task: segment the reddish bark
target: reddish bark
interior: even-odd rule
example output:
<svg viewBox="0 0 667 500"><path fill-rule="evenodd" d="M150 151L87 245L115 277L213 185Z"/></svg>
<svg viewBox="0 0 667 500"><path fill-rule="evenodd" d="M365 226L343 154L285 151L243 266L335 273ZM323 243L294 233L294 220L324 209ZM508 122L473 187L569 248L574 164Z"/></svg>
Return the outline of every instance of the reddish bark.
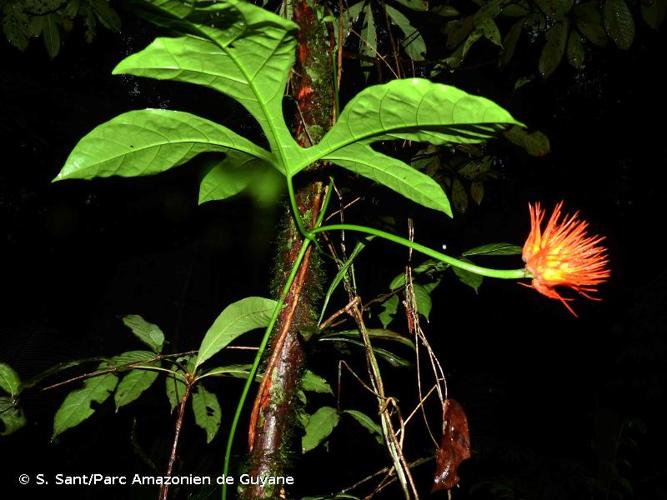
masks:
<svg viewBox="0 0 667 500"><path fill-rule="evenodd" d="M288 294L271 342L271 353L266 365L265 374L254 404L248 436L250 452L248 473L255 476L281 476L286 474L293 445L294 410L299 404L296 397L304 364L304 352L299 331L305 327L313 327L315 315L311 302L310 291L317 288L318 273L313 268L313 255L308 251ZM333 113L333 88L330 52L332 45L324 24L318 20L313 5L307 1L298 1L293 5L295 22L299 25L297 59L291 84L292 94L298 106L295 118L295 135L300 145L305 146L318 141L331 124ZM297 256L302 239L289 213L289 220L280 241L285 245L278 260L276 273L283 283ZM297 192L297 205L306 225L313 225L321 208L323 184L315 179ZM285 498L286 493L269 485L249 485L240 495L247 499Z"/></svg>

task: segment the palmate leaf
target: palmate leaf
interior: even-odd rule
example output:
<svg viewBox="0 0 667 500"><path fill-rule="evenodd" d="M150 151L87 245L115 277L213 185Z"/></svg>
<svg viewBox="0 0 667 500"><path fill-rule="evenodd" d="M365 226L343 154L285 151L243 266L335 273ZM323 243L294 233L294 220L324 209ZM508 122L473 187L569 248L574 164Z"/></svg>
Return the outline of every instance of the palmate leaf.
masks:
<svg viewBox="0 0 667 500"><path fill-rule="evenodd" d="M61 180L71 178L88 179L116 175L128 177L155 174L184 163L200 153L213 152L238 151L262 158L270 158L269 153L223 126L188 113L158 109L148 109L125 113L97 127L83 138L77 145L68 158L65 165L55 180Z"/></svg>
<svg viewBox="0 0 667 500"><path fill-rule="evenodd" d="M365 89L348 104L335 125L318 145L307 149L300 148L288 130L282 112L282 100L290 68L294 61L296 24L241 0L184 3L173 0L150 0L149 19L183 34L173 38L158 38L145 49L126 58L113 72L193 83L212 88L238 101L257 121L268 139L271 154L223 126L190 114L163 110L145 110L126 113L98 127L80 141L56 179L104 177L113 175L130 176L155 174L186 162L199 153L220 152L228 154L218 167L210 170L202 180L200 202L230 197L252 183L258 183L264 177L234 173L232 166L241 169L272 165L289 178L318 160L327 160L384 185L421 205L450 214L451 210L445 194L436 182L400 161L375 152L369 147L373 142L399 139L437 144L482 142L508 125L519 124L504 110L490 101L447 86L420 79L399 80Z"/></svg>
<svg viewBox="0 0 667 500"><path fill-rule="evenodd" d="M175 38L158 38L145 49L124 59L114 70L114 74L125 74L193 83L213 88L235 99L246 108L259 123L273 151L280 151L279 168L283 170L294 161L300 150L290 133L282 116L282 100L290 69L294 61L296 24L244 1L230 0L214 3L195 2L195 6L189 11L176 1L154 1L150 4L167 16L171 16L177 28L190 34Z"/></svg>

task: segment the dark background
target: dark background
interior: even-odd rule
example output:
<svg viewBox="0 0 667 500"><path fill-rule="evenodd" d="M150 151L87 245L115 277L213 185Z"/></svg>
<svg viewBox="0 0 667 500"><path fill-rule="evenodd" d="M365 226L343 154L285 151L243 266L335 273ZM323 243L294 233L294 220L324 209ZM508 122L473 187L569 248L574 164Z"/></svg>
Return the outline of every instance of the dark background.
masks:
<svg viewBox="0 0 667 500"><path fill-rule="evenodd" d="M577 320L559 304L513 283L486 280L478 295L449 275L434 294L431 321L424 327L447 371L450 394L464 405L470 422L474 455L461 469L462 483L454 498L626 498L667 499L665 383L666 268L662 240L664 224L662 171L667 163L664 36L642 27L631 51L598 51L581 74L564 65L547 81L539 80L515 93L511 88L522 66L502 72L489 65L459 72L441 81L493 98L532 128L544 131L551 138L552 154L535 159L508 144L498 144L502 177L489 185L483 203L452 221L401 201L394 195L356 180L349 181L367 197L348 214L348 220L368 220L371 212L415 221L416 239L438 248L445 242L452 253L495 240L521 244L528 232L527 202L541 200L549 207L563 198L570 209L580 209L594 231L607 236L613 279L601 289L602 302L576 301ZM0 326L0 358L27 378L59 362L79 357L114 354L141 347L119 320L124 314L138 314L162 327L173 351L195 349L209 325L226 304L248 295L269 295L273 243L282 207L257 207L248 197L197 207L198 168L189 165L156 177L50 184L78 139L98 124L128 110L154 106L186 110L218 121L252 136L256 132L236 105L210 92L185 85L111 76L111 68L126 55L146 45L155 35L154 29L128 15L121 36L102 32L91 46L72 35L57 58L51 61L37 42L23 54L2 43L0 130L3 158L0 176L1 277L4 290ZM89 420L50 443L52 417L67 391L28 392L23 401L29 426L0 441L3 470L2 488L12 499L43 495L36 487L17 488L17 473L93 472L154 474L163 470L174 427L162 385L158 382L144 399L115 413L108 401ZM316 449L295 471L299 495L339 490L387 463L383 451L352 423L342 422L328 450ZM178 473L220 474L224 444L240 383L214 385L224 411L221 432L210 447L188 415ZM360 259L361 293L371 297L386 290L387 284L405 265L405 252L376 241ZM64 493L73 498L153 498L154 489L76 489ZM416 385L412 372L384 368L390 388L409 409ZM342 404L372 412L373 402L348 379L344 387ZM313 351L314 370L335 380L336 354ZM432 452L427 440L417 430L409 447L413 459ZM418 468L417 478L427 491L433 463ZM526 66L536 64L530 47L516 55ZM519 268L518 258L487 263ZM184 498L195 490L183 488L177 495ZM385 498L398 498L398 490L388 490ZM256 332L246 337L248 344L260 337Z"/></svg>

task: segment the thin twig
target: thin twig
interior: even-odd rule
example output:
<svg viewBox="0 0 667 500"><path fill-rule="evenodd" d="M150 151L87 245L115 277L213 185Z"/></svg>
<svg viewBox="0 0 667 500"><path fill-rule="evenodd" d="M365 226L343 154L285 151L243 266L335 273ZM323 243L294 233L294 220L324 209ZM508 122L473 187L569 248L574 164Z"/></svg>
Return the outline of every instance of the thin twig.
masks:
<svg viewBox="0 0 667 500"><path fill-rule="evenodd" d="M378 394L361 379L359 375L350 367L348 363L343 360L339 360L338 367L337 392L337 407L341 408L340 407L340 394L342 386L342 372L341 368L344 366L350 373L359 383L362 387L373 395L378 397Z"/></svg>
<svg viewBox="0 0 667 500"><path fill-rule="evenodd" d="M177 454L177 450L185 413L185 409L193 386L191 380L187 379L185 386L185 390L180 402L177 419L176 418L174 436L166 472L166 477L169 478L172 476L174 466ZM160 487L159 500L167 500L170 482L168 481Z"/></svg>
<svg viewBox="0 0 667 500"><path fill-rule="evenodd" d="M328 318L319 325L319 330L324 330L328 328L337 318L344 314L349 313L352 308L358 305L360 301L360 297L355 297L352 301L342 308L335 312Z"/></svg>
<svg viewBox="0 0 667 500"><path fill-rule="evenodd" d="M197 353L197 350L165 355L157 355L150 359L138 361L121 365L118 365L103 369L101 369L74 377L58 383L50 385L41 389L40 392L46 391L81 380L109 373L121 372L130 369L139 369L155 371L162 371L173 374L173 371L154 366L143 366L146 364L165 359ZM104 358L106 361L108 358Z"/></svg>
<svg viewBox="0 0 667 500"><path fill-rule="evenodd" d="M388 466L358 481L352 485L338 492L338 494L345 494L350 492L356 489L379 476L385 474L389 474L395 478L394 467L392 466ZM410 463L408 467L413 468L431 461L435 458L432 456L420 458Z"/></svg>
<svg viewBox="0 0 667 500"><path fill-rule="evenodd" d="M404 421L404 423L406 426L418 410L437 388L437 384L434 384L425 396L423 396L423 397ZM400 434L400 429L399 432ZM436 444L437 446L437 441Z"/></svg>

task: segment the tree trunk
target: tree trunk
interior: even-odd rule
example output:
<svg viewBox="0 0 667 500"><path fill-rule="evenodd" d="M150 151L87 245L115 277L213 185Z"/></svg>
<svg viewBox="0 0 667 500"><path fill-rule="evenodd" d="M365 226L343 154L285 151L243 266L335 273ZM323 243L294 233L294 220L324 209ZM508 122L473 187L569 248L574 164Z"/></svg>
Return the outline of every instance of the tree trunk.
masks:
<svg viewBox="0 0 667 500"><path fill-rule="evenodd" d="M321 275L319 258L311 252L312 246L307 253L287 297L272 338L270 354L265 364L265 375L256 398L250 423L248 473L253 476L273 477L287 475L291 462L290 457L294 454L295 428L295 411L300 403L297 396L304 365L304 352L300 332L316 327L317 313L315 308L321 293ZM291 81L291 93L297 104L295 120L295 135L300 145L307 146L318 142L332 124L334 109L334 94L332 56L335 44L325 24L318 20L316 0L300 0L293 4L294 20L300 27L296 63ZM288 212L280 238L274 280L276 291L281 289L297 256L302 240L292 216ZM297 204L305 225L312 227L321 208L325 186L317 177L317 167L310 167L315 172L310 181L297 190ZM256 484L245 487L240 493L243 499L286 498L283 488L269 485Z"/></svg>

